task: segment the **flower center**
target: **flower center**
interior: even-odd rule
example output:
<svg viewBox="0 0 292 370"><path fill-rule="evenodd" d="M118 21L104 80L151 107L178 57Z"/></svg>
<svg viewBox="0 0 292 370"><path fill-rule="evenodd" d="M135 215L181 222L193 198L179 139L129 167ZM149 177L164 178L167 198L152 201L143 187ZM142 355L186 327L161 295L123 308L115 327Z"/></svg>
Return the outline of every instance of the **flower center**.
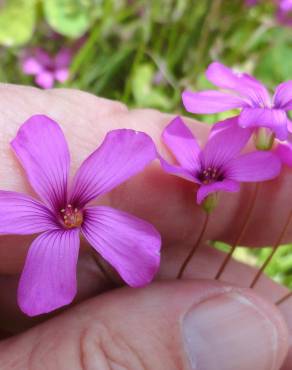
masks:
<svg viewBox="0 0 292 370"><path fill-rule="evenodd" d="M216 168L209 167L205 169L199 174L199 178L202 183L206 185L209 184L219 181L223 181L224 177L222 173Z"/></svg>
<svg viewBox="0 0 292 370"><path fill-rule="evenodd" d="M83 221L83 215L82 211L77 208L72 207L72 206L73 205L69 204L63 209L61 209L61 217L64 224L66 228L71 228L80 227Z"/></svg>

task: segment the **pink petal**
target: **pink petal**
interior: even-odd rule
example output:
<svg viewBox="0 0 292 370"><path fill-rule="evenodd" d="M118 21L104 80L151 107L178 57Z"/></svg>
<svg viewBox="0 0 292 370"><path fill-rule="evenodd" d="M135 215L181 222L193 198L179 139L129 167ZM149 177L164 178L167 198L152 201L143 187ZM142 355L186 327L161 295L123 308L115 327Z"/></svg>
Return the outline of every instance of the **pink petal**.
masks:
<svg viewBox="0 0 292 370"><path fill-rule="evenodd" d="M182 95L182 100L185 108L188 112L200 114L205 114L221 112L237 108L240 108L248 105L248 102L241 98L227 93L216 91L209 90L195 93L188 91L184 91Z"/></svg>
<svg viewBox="0 0 292 370"><path fill-rule="evenodd" d="M291 134L292 132L292 122L287 116L287 123L288 133L289 131L288 136L289 139L289 133Z"/></svg>
<svg viewBox="0 0 292 370"><path fill-rule="evenodd" d="M70 64L72 57L72 52L70 49L66 48L62 48L57 54L55 57L55 64L58 70L59 69L67 69Z"/></svg>
<svg viewBox="0 0 292 370"><path fill-rule="evenodd" d="M292 167L292 143L288 142L284 142L282 143L278 143L274 151L274 152L278 157L281 161L281 162L289 167Z"/></svg>
<svg viewBox="0 0 292 370"><path fill-rule="evenodd" d="M240 127L238 123L239 119L239 115L237 115L218 122L212 125L211 128L208 139L209 140L214 136L221 133L223 134L228 132L231 136L235 132L238 134L241 139L244 138L244 142L245 144L245 140L249 140L250 136L252 135L253 131L252 129L244 131L242 130L238 130ZM241 136L244 135L246 136Z"/></svg>
<svg viewBox="0 0 292 370"><path fill-rule="evenodd" d="M22 66L22 70L25 74L34 75L39 74L43 69L42 65L40 64L36 58L32 57L28 57L23 60L22 63L21 68Z"/></svg>
<svg viewBox="0 0 292 370"><path fill-rule="evenodd" d="M213 193L215 193L219 191L230 192L238 192L240 188L240 184L238 182L226 179L226 180L221 181L206 185L202 185L198 190L197 195L197 204L201 204L204 199L209 195Z"/></svg>
<svg viewBox="0 0 292 370"><path fill-rule="evenodd" d="M233 158L238 155L245 146L250 138L253 131L248 129L243 129L238 126L238 117L236 116L217 123L213 127L208 140L204 149L202 158L205 168L212 167L220 168Z"/></svg>
<svg viewBox="0 0 292 370"><path fill-rule="evenodd" d="M292 24L292 4L291 0L283 0L279 2L278 10L277 11L277 15L278 21L284 25L291 26Z"/></svg>
<svg viewBox="0 0 292 370"><path fill-rule="evenodd" d="M69 70L64 68L65 69L60 69L56 70L54 76L57 81L61 83L63 83L68 80L69 76Z"/></svg>
<svg viewBox="0 0 292 370"><path fill-rule="evenodd" d="M33 52L34 55L37 61L45 68L52 68L54 63L52 58L49 53L47 53L44 49L40 48L36 48Z"/></svg>
<svg viewBox="0 0 292 370"><path fill-rule="evenodd" d="M73 229L69 230L58 230L52 231L42 234L36 238L30 246L23 271L20 280L18 290L18 303L22 311L28 315L33 316L50 312L58 308L71 303L76 293L77 288L76 277L76 270L79 248L79 229Z"/></svg>
<svg viewBox="0 0 292 370"><path fill-rule="evenodd" d="M284 110L277 109L261 108L244 108L241 113L239 119L239 125L244 128L266 127L267 128L274 132L276 137L280 140L286 140L288 133L287 123L288 124L287 116Z"/></svg>
<svg viewBox="0 0 292 370"><path fill-rule="evenodd" d="M165 161L161 156L160 158L160 162L161 166L165 172L171 174L185 179L192 182L199 183L201 183L195 178L196 172L192 173L184 168L178 165L169 164L169 163Z"/></svg>
<svg viewBox="0 0 292 370"><path fill-rule="evenodd" d="M280 108L286 111L291 110L292 110L292 80L281 83L276 89L276 91L274 97L274 104L275 108Z"/></svg>
<svg viewBox="0 0 292 370"><path fill-rule="evenodd" d="M199 156L201 151L196 139L189 129L184 123L180 117L176 117L176 118L172 120L164 130L162 134L162 140L168 147L172 152L181 166L185 169L190 172L194 172L200 167Z"/></svg>
<svg viewBox="0 0 292 370"><path fill-rule="evenodd" d="M85 210L85 220L82 229L85 237L97 252L115 268L126 283L133 287L143 286L149 283L153 278L159 268L161 240L160 235L152 225L140 219L126 213L107 207L92 207Z"/></svg>
<svg viewBox="0 0 292 370"><path fill-rule="evenodd" d="M45 89L49 89L53 87L54 83L54 74L51 72L45 71L45 70L43 71L37 75L35 81L37 85Z"/></svg>
<svg viewBox="0 0 292 370"><path fill-rule="evenodd" d="M25 122L19 130L16 137L11 143L12 147L25 170L31 185L37 193L52 210L56 211L64 207L66 202L67 184L70 162L69 150L63 133L59 125L48 117L43 115L34 115Z"/></svg>
<svg viewBox="0 0 292 370"><path fill-rule="evenodd" d="M275 178L280 174L281 170L281 162L276 155L271 152L257 151L251 153L245 154L238 157L228 164L228 168L226 176L228 176L229 179L241 182L259 182L269 180Z"/></svg>
<svg viewBox="0 0 292 370"><path fill-rule="evenodd" d="M31 197L19 193L7 191L0 191L0 234L21 234L21 235L38 233L49 230L56 229L57 225L53 214L43 205Z"/></svg>
<svg viewBox="0 0 292 370"><path fill-rule="evenodd" d="M268 106L270 103L270 97L268 92L264 85L248 74L244 74L236 73L231 69L218 62L213 62L215 63L210 64L206 72L207 79L215 85L221 88L231 90L236 92L242 96L249 99L251 105L263 105Z"/></svg>
<svg viewBox="0 0 292 370"><path fill-rule="evenodd" d="M83 163L79 169L74 179L72 194L70 198L72 203L79 207L83 206L88 202L103 194L108 192L132 176L140 172L152 161L157 157L155 145L149 136L143 133L132 130L121 129L109 132L106 136L101 146L88 157Z"/></svg>
<svg viewBox="0 0 292 370"><path fill-rule="evenodd" d="M287 12L292 11L292 0L279 0L279 8L284 11Z"/></svg>

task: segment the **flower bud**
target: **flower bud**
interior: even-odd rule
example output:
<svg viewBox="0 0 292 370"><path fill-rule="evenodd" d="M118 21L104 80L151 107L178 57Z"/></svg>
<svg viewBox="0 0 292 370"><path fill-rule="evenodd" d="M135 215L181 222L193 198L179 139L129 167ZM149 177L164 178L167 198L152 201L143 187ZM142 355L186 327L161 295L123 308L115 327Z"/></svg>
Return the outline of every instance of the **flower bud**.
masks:
<svg viewBox="0 0 292 370"><path fill-rule="evenodd" d="M262 150L267 151L271 150L273 146L275 137L274 133L269 129L267 128L262 127L257 129L254 135L254 139L255 145L258 150Z"/></svg>
<svg viewBox="0 0 292 370"><path fill-rule="evenodd" d="M213 194L209 194L204 200L202 204L202 206L205 212L210 213L214 210L218 203L218 194L216 193L211 193Z"/></svg>

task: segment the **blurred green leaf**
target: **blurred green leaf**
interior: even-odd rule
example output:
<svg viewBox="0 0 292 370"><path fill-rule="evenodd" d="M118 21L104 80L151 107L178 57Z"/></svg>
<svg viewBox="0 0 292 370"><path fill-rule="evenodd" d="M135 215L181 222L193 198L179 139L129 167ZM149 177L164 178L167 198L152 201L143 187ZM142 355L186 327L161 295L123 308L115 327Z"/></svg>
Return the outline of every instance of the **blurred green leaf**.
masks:
<svg viewBox="0 0 292 370"><path fill-rule="evenodd" d="M160 91L158 87L154 87L152 83L154 77L155 71L154 67L150 63L141 64L135 69L132 80L132 90L134 98L138 106L143 107L150 107L164 109L169 109L171 105L170 99L161 91Z"/></svg>
<svg viewBox="0 0 292 370"><path fill-rule="evenodd" d="M118 79L118 75L121 73L123 65L127 64L130 58L130 56L133 51L133 47L131 45L126 48L121 50L117 53L112 55L112 56L107 58L107 63L103 63L103 66L101 67L102 75L94 86L95 91L99 94L107 86L111 86L111 90L113 91L114 81Z"/></svg>
<svg viewBox="0 0 292 370"><path fill-rule="evenodd" d="M291 40L292 34L291 30L279 29L275 29L273 33L270 34L271 39L269 47L263 52L255 70L255 74L267 84L272 87L286 80L291 80L292 62L292 44Z"/></svg>
<svg viewBox="0 0 292 370"><path fill-rule="evenodd" d="M4 3L4 5L0 6L0 44L7 46L16 46L24 44L29 41L32 36L35 22L36 13L35 0L9 0Z"/></svg>
<svg viewBox="0 0 292 370"><path fill-rule="evenodd" d="M101 1L95 0L44 0L43 3L45 17L50 26L57 32L65 36L73 38L77 38L83 35L88 29L95 18L100 15L101 7Z"/></svg>
<svg viewBox="0 0 292 370"><path fill-rule="evenodd" d="M292 50L291 46L284 44L279 44L273 46L262 58L260 63L261 67L257 67L256 71L261 78L271 85L276 83L277 84L285 80L291 79L292 63Z"/></svg>

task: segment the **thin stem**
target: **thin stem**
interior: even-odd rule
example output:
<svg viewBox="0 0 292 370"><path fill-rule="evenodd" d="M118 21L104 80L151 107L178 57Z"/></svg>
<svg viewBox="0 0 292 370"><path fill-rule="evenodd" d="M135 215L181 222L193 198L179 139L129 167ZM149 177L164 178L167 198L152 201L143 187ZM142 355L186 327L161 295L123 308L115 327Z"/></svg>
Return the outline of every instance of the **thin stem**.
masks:
<svg viewBox="0 0 292 370"><path fill-rule="evenodd" d="M254 288L256 284L260 278L265 269L269 263L272 259L278 248L284 236L291 221L292 215L292 210L291 210L287 219L282 230L273 247L273 249L271 253L262 266L257 273L252 282L250 285L250 288Z"/></svg>
<svg viewBox="0 0 292 370"><path fill-rule="evenodd" d="M192 258L195 253L199 247L203 238L208 224L209 218L209 214L207 211L206 214L203 226L199 236L196 242L188 255L184 261L181 267L177 276L177 279L181 279L184 272L189 262Z"/></svg>
<svg viewBox="0 0 292 370"><path fill-rule="evenodd" d="M105 268L100 261L98 256L93 250L92 255L92 256L96 264L99 268L103 274L106 279L106 280L110 281L113 285L116 285L116 283L112 276L110 274Z"/></svg>
<svg viewBox="0 0 292 370"><path fill-rule="evenodd" d="M287 300L292 296L292 291L290 292L276 302L275 305L279 305L286 301Z"/></svg>
<svg viewBox="0 0 292 370"><path fill-rule="evenodd" d="M229 252L225 258L220 268L215 277L216 280L219 280L228 264L232 257L236 248L241 240L247 228L251 214L253 211L256 202L256 198L258 194L259 188L259 183L256 183L254 191L249 205L248 210L241 229L240 232L233 243Z"/></svg>

